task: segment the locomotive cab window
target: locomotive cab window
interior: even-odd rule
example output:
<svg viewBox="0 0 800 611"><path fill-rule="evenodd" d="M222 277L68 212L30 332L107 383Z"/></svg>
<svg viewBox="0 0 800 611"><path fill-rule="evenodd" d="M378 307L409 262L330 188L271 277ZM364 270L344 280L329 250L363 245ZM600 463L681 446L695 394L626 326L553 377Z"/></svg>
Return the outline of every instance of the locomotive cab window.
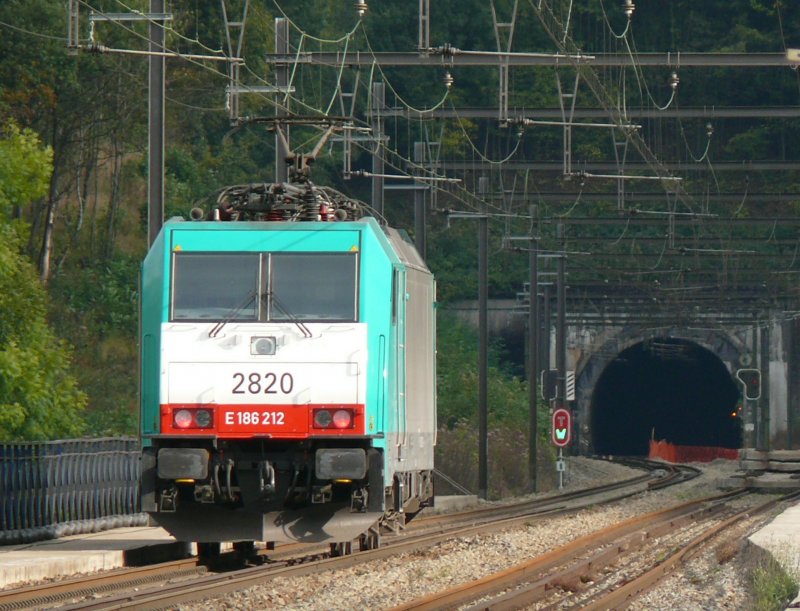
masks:
<svg viewBox="0 0 800 611"><path fill-rule="evenodd" d="M253 254L200 253L175 253L173 267L172 320L258 320L258 293L260 266L259 255Z"/></svg>
<svg viewBox="0 0 800 611"><path fill-rule="evenodd" d="M296 319L304 321L357 321L357 258L355 253L281 253L270 255L269 319L273 321L283 321Z"/></svg>
<svg viewBox="0 0 800 611"><path fill-rule="evenodd" d="M357 269L358 261L356 253L196 253L176 252L173 257L173 284L171 310L171 320L198 321L208 320L271 321L328 321L349 322L357 320Z"/></svg>

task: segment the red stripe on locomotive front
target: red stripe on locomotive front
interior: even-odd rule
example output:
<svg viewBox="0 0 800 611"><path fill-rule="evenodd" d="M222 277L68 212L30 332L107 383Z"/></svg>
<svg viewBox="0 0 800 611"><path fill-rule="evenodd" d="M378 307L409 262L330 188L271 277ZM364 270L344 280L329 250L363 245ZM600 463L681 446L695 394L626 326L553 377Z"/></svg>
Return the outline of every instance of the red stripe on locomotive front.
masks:
<svg viewBox="0 0 800 611"><path fill-rule="evenodd" d="M194 436L199 435L214 435L222 437L241 438L263 435L267 435L273 438L307 438L315 436L356 436L365 434L365 406L361 404L248 405L232 404L200 404L179 403L175 404L160 404L161 434ZM316 409L326 409L332 412L341 409L350 410L353 415L353 425L347 429L327 428L314 428L313 415ZM200 409L213 411L212 424L204 428L179 428L174 426L174 413L181 409L195 410Z"/></svg>

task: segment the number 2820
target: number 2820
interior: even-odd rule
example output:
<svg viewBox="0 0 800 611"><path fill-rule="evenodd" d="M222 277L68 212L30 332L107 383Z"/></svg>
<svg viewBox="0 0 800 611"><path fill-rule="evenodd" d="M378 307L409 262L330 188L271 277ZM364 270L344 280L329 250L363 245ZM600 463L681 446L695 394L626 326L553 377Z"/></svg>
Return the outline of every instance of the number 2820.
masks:
<svg viewBox="0 0 800 611"><path fill-rule="evenodd" d="M249 394L253 395L264 394L289 394L293 391L294 383L293 376L289 373L277 374L270 372L263 374L255 372L249 373L235 372L232 377L235 383L232 392L234 394Z"/></svg>

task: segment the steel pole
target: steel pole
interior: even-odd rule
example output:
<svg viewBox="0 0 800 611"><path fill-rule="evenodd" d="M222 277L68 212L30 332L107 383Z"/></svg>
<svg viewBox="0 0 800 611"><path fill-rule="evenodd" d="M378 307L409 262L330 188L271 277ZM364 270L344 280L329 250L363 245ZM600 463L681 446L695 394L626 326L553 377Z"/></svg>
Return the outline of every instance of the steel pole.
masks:
<svg viewBox="0 0 800 611"><path fill-rule="evenodd" d="M479 485L478 496L482 499L488 499L488 353L488 217L482 215L479 219L479 339Z"/></svg>
<svg viewBox="0 0 800 611"><path fill-rule="evenodd" d="M771 328L771 319L768 317L761 329L760 342L759 367L761 374L760 391L761 395L757 402L759 406L761 435L762 439L760 449L768 452L771 448L771 438L770 424L771 416L770 411L769 380L770 358Z"/></svg>
<svg viewBox="0 0 800 611"><path fill-rule="evenodd" d="M529 462L528 466L529 476L529 489L532 493L537 491L537 462L538 428L537 406L538 402L538 380L539 325L538 282L538 238L532 237L530 241L529 266L529 309L528 332L528 343L529 365L528 369L529 395Z"/></svg>
<svg viewBox="0 0 800 611"><path fill-rule="evenodd" d="M556 356L557 382L557 401L558 407L566 407L566 312L566 297L565 274L566 255L561 255L558 259L557 282L557 307ZM564 228L562 224L558 224L558 234L561 239L561 243L563 247Z"/></svg>
<svg viewBox="0 0 800 611"><path fill-rule="evenodd" d="M543 315L541 353L541 369L548 370L551 368L551 333L552 321L551 286L546 284L543 288Z"/></svg>
<svg viewBox="0 0 800 611"><path fill-rule="evenodd" d="M153 245L163 224L164 214L164 142L165 58L154 54L164 52L164 32L163 21L150 21L149 26L149 49L151 53L149 58L148 127L148 244ZM150 14L164 14L164 0L150 0Z"/></svg>
<svg viewBox="0 0 800 611"><path fill-rule="evenodd" d="M426 193L424 184L420 182L415 182L414 200L415 237L414 241L418 252L424 261L426 259L426 206L425 197ZM414 142L414 163L421 166L425 161L425 142ZM419 174L421 170L415 169L415 174Z"/></svg>
<svg viewBox="0 0 800 611"><path fill-rule="evenodd" d="M760 430L760 425L758 421L758 404L757 400L748 400L745 388L742 388L742 398L743 406L746 410L745 427L745 439L748 447L754 449L761 449L759 438ZM754 313L751 342L752 365L760 369L760 363L758 357L758 334L759 330L757 317ZM751 427L748 429L747 424Z"/></svg>
<svg viewBox="0 0 800 611"><path fill-rule="evenodd" d="M384 125L383 113L385 108L385 84L381 82L374 82L372 86L372 106L373 112L372 127L375 140L372 158L372 199L371 204L378 214L380 218L384 218L384 180L383 176L385 172L382 145Z"/></svg>
<svg viewBox="0 0 800 611"><path fill-rule="evenodd" d="M287 18L281 18L274 19L275 51L277 55L286 56L289 52L289 26ZM286 182L288 178L288 169L286 163L286 159L290 151L285 149L279 135L276 130L275 139L275 182ZM275 77L279 92L277 96L288 86L289 74L289 64L278 64L275 69ZM284 101L280 100L275 109L276 117L282 117L288 115L288 109L282 106ZM282 126L285 131L286 141L290 142L289 126Z"/></svg>

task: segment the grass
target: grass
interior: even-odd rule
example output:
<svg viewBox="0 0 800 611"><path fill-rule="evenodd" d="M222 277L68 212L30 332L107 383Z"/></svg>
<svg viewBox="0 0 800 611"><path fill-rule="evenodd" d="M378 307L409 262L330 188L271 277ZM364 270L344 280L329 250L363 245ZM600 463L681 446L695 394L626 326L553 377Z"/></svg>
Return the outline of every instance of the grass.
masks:
<svg viewBox="0 0 800 611"><path fill-rule="evenodd" d="M493 426L488 433L488 495L490 499L499 499L522 495L528 493L528 444L526 432L509 425ZM478 434L475 426L464 420L449 428L439 429L435 459L436 468L443 472L468 489L476 492L478 488ZM538 488L540 492L554 489L556 482L551 445L543 440L537 447L537 470ZM443 483L437 482L437 494L452 494Z"/></svg>
<svg viewBox="0 0 800 611"><path fill-rule="evenodd" d="M796 575L790 575L774 557L768 556L760 561L752 570L751 576L752 580L754 611L782 611L798 592L798 580Z"/></svg>

